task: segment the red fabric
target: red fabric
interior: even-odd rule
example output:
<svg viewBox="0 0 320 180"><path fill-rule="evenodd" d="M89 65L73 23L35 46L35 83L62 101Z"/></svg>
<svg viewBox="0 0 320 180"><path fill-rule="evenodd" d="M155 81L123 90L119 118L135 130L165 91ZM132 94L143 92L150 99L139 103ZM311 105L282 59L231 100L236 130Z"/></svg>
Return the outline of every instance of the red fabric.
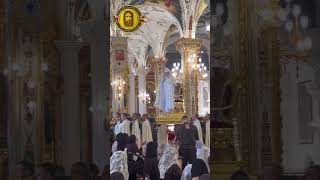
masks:
<svg viewBox="0 0 320 180"><path fill-rule="evenodd" d="M168 132L168 141L174 141L176 137L175 132Z"/></svg>

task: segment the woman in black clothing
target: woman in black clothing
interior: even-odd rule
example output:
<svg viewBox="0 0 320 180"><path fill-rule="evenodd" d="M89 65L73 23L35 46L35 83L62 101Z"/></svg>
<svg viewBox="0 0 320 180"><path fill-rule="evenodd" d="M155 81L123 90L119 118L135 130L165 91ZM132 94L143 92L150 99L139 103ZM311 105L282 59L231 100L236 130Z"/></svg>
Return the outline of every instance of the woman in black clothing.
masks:
<svg viewBox="0 0 320 180"><path fill-rule="evenodd" d="M135 135L132 135L128 137L128 142L126 148L127 146L127 152L133 153L134 154L138 153L138 147L136 143L136 139Z"/></svg>
<svg viewBox="0 0 320 180"><path fill-rule="evenodd" d="M209 174L207 166L203 160L201 159L196 159L192 164L191 173L191 177L194 178L198 178L204 175L208 175Z"/></svg>
<svg viewBox="0 0 320 180"><path fill-rule="evenodd" d="M134 135L130 135L132 136L129 136L127 146L127 159L129 175L129 180L137 180L137 178L143 178L144 173L143 172L144 165L144 161L140 154L138 152L138 148L136 142L136 138Z"/></svg>
<svg viewBox="0 0 320 180"><path fill-rule="evenodd" d="M156 142L149 142L147 145L146 152L146 156L144 162L144 169L145 177L149 179L150 180L160 180L160 175L158 165L159 163L157 155L158 154L157 151L158 146Z"/></svg>

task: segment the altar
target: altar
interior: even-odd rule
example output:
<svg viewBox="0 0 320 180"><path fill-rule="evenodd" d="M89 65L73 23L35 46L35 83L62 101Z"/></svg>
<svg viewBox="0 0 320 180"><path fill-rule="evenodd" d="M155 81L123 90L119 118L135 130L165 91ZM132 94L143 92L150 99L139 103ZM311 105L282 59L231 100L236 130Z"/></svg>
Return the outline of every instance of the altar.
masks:
<svg viewBox="0 0 320 180"><path fill-rule="evenodd" d="M174 111L166 113L159 113L159 114L156 118L156 123L160 125L176 124L180 124L181 122L181 118L186 115L183 110L183 102L175 102L175 106Z"/></svg>

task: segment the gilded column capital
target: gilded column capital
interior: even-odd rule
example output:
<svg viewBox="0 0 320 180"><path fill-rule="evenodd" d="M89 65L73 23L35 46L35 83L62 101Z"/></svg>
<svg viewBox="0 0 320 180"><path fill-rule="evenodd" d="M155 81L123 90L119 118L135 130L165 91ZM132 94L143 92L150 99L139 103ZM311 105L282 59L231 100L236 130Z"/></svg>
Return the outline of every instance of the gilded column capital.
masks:
<svg viewBox="0 0 320 180"><path fill-rule="evenodd" d="M202 41L200 39L186 38L181 38L181 39L177 41L175 45L176 45L176 47L180 52L187 51L199 51L201 47Z"/></svg>
<svg viewBox="0 0 320 180"><path fill-rule="evenodd" d="M137 72L138 76L145 76L149 73L149 69L147 68L142 67L138 69L137 68Z"/></svg>
<svg viewBox="0 0 320 180"><path fill-rule="evenodd" d="M168 61L164 58L154 58L150 61L155 65L158 65L156 64L161 65L162 65L166 63Z"/></svg>

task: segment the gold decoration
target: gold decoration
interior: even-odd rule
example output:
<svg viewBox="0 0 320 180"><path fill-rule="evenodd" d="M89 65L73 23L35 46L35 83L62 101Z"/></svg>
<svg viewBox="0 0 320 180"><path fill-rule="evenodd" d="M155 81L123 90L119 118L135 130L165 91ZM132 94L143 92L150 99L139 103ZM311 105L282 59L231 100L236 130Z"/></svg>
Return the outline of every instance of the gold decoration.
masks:
<svg viewBox="0 0 320 180"><path fill-rule="evenodd" d="M198 79L197 75L193 71L192 67L195 65L197 58L198 51L200 50L202 41L199 39L186 38L182 38L176 43L176 47L180 52L182 56L183 80L182 86L183 86L184 109L184 111L189 117L193 114L197 112L198 103L197 94L197 87Z"/></svg>
<svg viewBox="0 0 320 180"><path fill-rule="evenodd" d="M186 114L182 113L162 113L156 117L156 120L157 124L180 124L181 122L181 118Z"/></svg>
<svg viewBox="0 0 320 180"><path fill-rule="evenodd" d="M114 20L119 28L120 29L125 32L133 32L139 29L139 28L144 20L144 18L138 8L137 8L133 6L124 6L118 11L116 16L114 16Z"/></svg>
<svg viewBox="0 0 320 180"><path fill-rule="evenodd" d="M164 113L160 113L156 118L157 125L158 124L180 124L181 122L181 118L186 115L183 110L183 103L181 102L175 102L175 106L173 111L172 112Z"/></svg>

